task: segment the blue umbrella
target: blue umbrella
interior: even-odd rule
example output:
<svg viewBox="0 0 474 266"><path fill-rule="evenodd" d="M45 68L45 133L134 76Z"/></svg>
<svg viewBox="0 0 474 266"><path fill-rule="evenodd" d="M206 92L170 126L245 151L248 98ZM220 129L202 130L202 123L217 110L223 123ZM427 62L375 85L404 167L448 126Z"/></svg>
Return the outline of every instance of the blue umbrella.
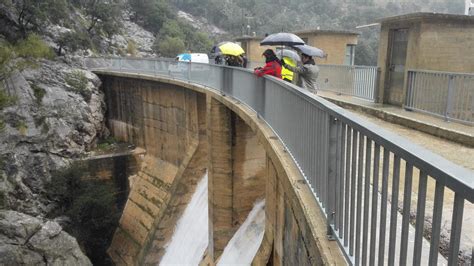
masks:
<svg viewBox="0 0 474 266"><path fill-rule="evenodd" d="M179 61L191 61L191 54L187 53L185 53L177 55L177 57Z"/></svg>

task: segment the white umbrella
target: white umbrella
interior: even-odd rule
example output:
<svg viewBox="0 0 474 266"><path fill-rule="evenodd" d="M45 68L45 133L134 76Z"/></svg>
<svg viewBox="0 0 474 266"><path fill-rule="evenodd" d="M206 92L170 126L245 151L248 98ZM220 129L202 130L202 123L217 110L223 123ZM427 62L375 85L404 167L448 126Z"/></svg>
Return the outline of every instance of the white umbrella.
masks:
<svg viewBox="0 0 474 266"><path fill-rule="evenodd" d="M281 50L277 50L276 55L281 59L283 57L288 57L292 59L297 62L301 62L301 59L297 52L289 49L279 49Z"/></svg>

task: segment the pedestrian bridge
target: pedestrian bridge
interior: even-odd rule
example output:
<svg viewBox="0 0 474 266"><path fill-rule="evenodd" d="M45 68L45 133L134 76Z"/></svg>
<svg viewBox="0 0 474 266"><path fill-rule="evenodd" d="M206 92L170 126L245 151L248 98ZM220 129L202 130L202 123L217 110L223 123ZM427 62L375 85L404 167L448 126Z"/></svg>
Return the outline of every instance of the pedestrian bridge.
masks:
<svg viewBox="0 0 474 266"><path fill-rule="evenodd" d="M253 260L254 264L298 265L343 264L367 265L398 264L442 264L457 265L463 248L463 208L474 201L474 174L398 136L369 123L323 99L273 77L257 78L249 70L220 66L159 60L113 58L87 58L86 63L102 80L107 103L108 125L114 137L144 148L147 152L141 171L131 182L131 191L109 251L116 264L150 264L159 262L163 254L165 239L169 240L179 207L188 203L186 192L196 188L196 177L208 172L208 215L209 221L208 244L202 264L214 264L218 261L229 241L248 215L257 199L265 199L265 223L263 239ZM449 235L442 231L442 227L449 228Z"/></svg>

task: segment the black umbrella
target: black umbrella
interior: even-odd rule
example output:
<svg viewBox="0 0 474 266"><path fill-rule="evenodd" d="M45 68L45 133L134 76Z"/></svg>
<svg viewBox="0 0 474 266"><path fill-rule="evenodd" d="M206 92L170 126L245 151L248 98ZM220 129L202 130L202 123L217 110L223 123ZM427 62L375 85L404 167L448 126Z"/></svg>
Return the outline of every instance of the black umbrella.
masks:
<svg viewBox="0 0 474 266"><path fill-rule="evenodd" d="M305 44L305 43L301 38L294 34L290 33L276 33L268 36L263 40L260 43L260 45L287 45L285 46L300 45Z"/></svg>
<svg viewBox="0 0 474 266"><path fill-rule="evenodd" d="M305 44L306 45L294 45L293 47L303 53L310 56L314 56L322 58L326 57L324 51L318 48L310 46Z"/></svg>

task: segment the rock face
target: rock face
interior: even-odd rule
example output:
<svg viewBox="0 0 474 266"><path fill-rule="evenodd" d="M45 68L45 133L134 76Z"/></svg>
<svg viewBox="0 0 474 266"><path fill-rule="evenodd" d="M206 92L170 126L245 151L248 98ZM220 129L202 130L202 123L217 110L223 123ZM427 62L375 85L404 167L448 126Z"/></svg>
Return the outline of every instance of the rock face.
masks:
<svg viewBox="0 0 474 266"><path fill-rule="evenodd" d="M204 18L198 18L190 14L180 10L177 14L178 17L185 20L190 23L193 27L199 30L201 30L208 33L212 36L216 36L228 34L226 31L212 24L208 23L208 21Z"/></svg>
<svg viewBox="0 0 474 266"><path fill-rule="evenodd" d="M88 258L82 253L75 239L63 231L61 227L58 223L50 221L45 222L37 218L24 214L13 211L0 211L0 265L16 265L20 264L29 265L92 265Z"/></svg>
<svg viewBox="0 0 474 266"><path fill-rule="evenodd" d="M103 36L90 36L96 42L94 52L90 49L71 52L63 48L62 56L52 60L41 60L33 66L0 81L0 90L5 89L8 95L15 99L12 105L0 110L0 265L37 264L68 265L90 265L89 260L84 256L74 238L70 236L55 222L48 222L42 218L57 208L57 204L45 197L45 186L51 179L52 172L69 165L72 161L85 155L95 144L98 139L109 134L104 124L105 105L104 95L99 88L101 83L97 76L84 68L81 57L96 54L105 54L143 56L153 55L152 46L155 39L154 35L128 20L129 14L124 9L121 33L111 37ZM48 23L37 33L52 48L58 51L59 40L65 32L84 32L84 18L79 10L71 10L71 22L58 25ZM0 6L0 41L18 40L19 36L17 16L10 6L2 2Z"/></svg>
<svg viewBox="0 0 474 266"><path fill-rule="evenodd" d="M75 158L86 152L94 143L99 136L107 133L104 124L104 95L99 89L100 81L96 75L90 72L59 61L42 61L40 67L19 73L13 76L7 83L8 94L16 98L16 104L3 110L2 115L6 125L0 137L0 156L2 163L0 170L1 181L0 191L5 197L4 207L32 215L43 215L54 207L42 197L45 182L50 180L51 172L69 164L71 158ZM78 92L78 85L82 91Z"/></svg>
<svg viewBox="0 0 474 266"><path fill-rule="evenodd" d="M8 94L15 99L15 104L0 111L0 116L5 122L5 126L0 135L0 209L9 209L0 213L0 265L36 264L61 265L91 265L90 261L82 252L74 237L64 232L59 224L33 217L43 217L56 208L56 203L50 201L44 196L45 186L50 179L53 171L68 165L72 160L86 153L100 136L108 134L104 121L105 106L103 93L99 90L100 80L96 75L82 68L74 59L63 58L55 61L42 60L38 66L13 75L4 85Z"/></svg>
<svg viewBox="0 0 474 266"><path fill-rule="evenodd" d="M111 37L109 47L112 47L112 52L117 54L119 49L123 51L129 52L127 48L131 45L137 48L134 54L127 54L129 55L141 57L151 56L155 55L152 49L155 39L154 35L150 32L145 30L141 27L129 20L130 16L129 12L124 12L122 24L123 24L123 29L121 34L116 34Z"/></svg>

